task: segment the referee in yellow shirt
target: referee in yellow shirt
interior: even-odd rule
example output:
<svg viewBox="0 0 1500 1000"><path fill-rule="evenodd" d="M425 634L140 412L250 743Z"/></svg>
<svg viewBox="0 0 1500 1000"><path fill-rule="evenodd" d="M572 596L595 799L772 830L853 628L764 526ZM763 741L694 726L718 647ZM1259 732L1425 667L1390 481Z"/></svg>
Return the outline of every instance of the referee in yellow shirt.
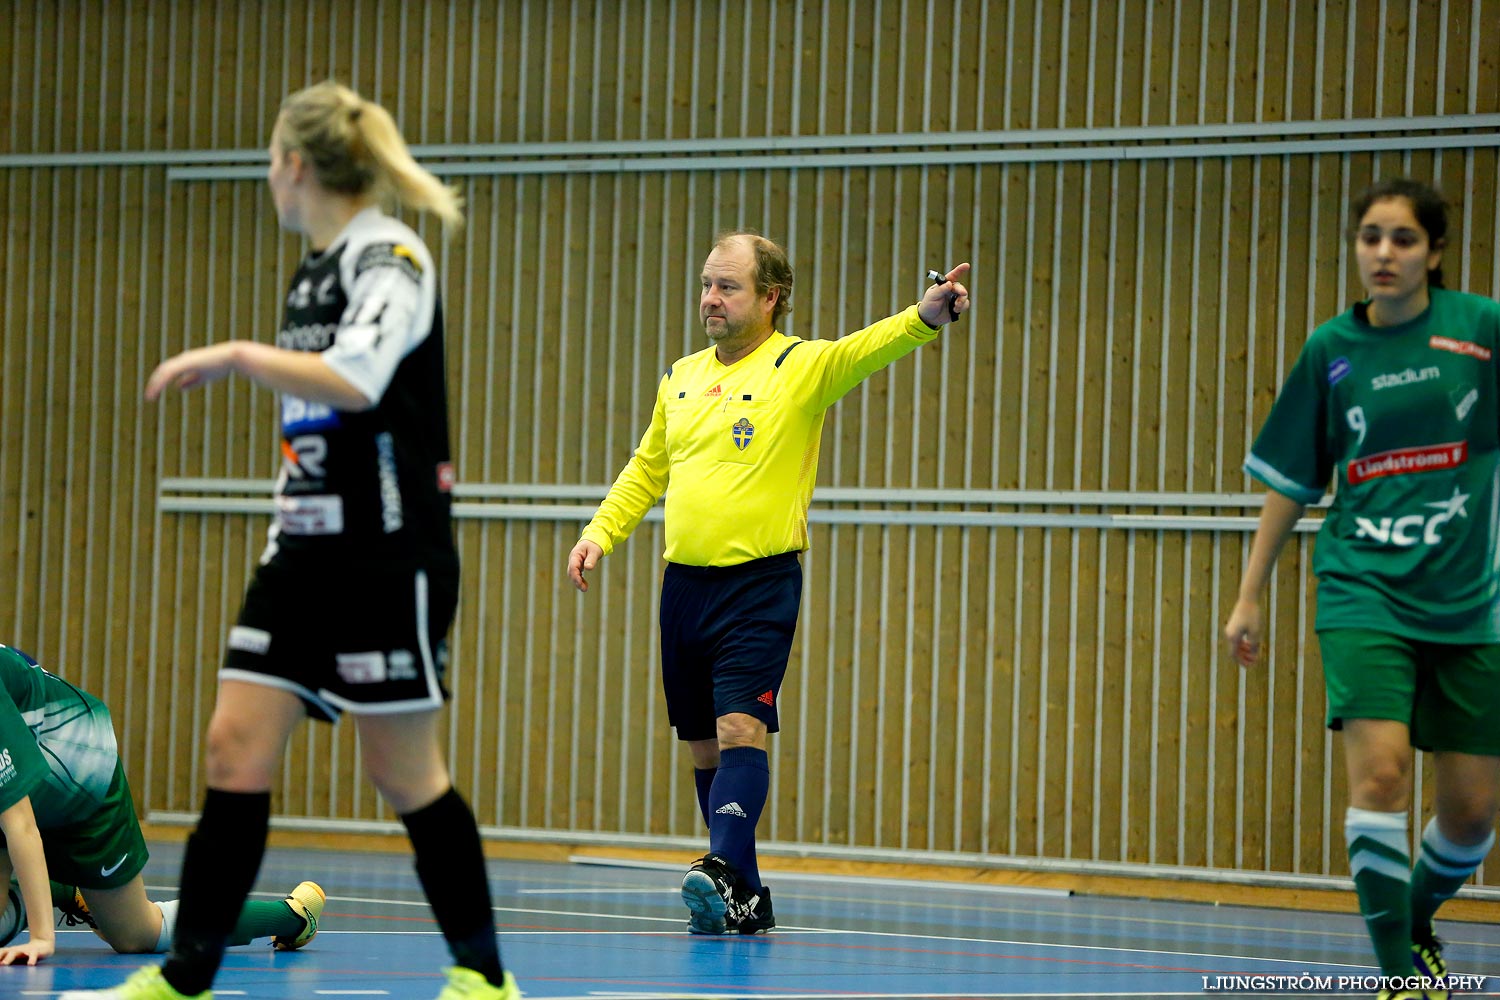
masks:
<svg viewBox="0 0 1500 1000"><path fill-rule="evenodd" d="M775 927L769 892L760 880L753 834L770 789L766 734L780 730L776 702L789 659L801 598L800 552L808 547L807 514L814 486L824 412L864 378L936 338L942 325L970 308L968 291L960 282L970 267L961 263L928 288L919 304L836 341L804 341L776 331L777 320L790 309L793 273L784 248L752 232L732 232L718 238L702 269L699 315L712 346L673 363L660 381L650 426L568 558L568 575L581 592L589 589L584 575L630 533L664 492L666 544L660 615L663 680L670 723L692 752L700 808L709 830L710 850L684 875L682 894L694 934L759 933Z"/></svg>

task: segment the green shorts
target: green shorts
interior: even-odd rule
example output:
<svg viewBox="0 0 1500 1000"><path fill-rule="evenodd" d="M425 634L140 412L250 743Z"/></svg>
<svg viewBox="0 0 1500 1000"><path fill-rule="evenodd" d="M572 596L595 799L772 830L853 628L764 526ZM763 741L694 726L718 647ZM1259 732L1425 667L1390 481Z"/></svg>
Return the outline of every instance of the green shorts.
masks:
<svg viewBox="0 0 1500 1000"><path fill-rule="evenodd" d="M123 767L117 762L114 776L104 799L90 816L76 822L43 830L42 837L50 877L54 881L87 889L111 889L125 885L143 870L149 857Z"/></svg>
<svg viewBox="0 0 1500 1000"><path fill-rule="evenodd" d="M1500 756L1500 644L1447 644L1416 640L1372 630L1338 629L1319 632L1328 704L1327 726L1340 730L1345 719L1385 719L1409 724L1412 745L1424 750Z"/></svg>

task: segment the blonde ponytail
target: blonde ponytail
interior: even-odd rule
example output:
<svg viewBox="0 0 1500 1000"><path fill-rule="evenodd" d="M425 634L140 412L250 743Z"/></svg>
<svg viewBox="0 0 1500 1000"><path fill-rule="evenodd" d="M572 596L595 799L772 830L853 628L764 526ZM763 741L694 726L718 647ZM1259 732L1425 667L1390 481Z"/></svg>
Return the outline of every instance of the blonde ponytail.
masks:
<svg viewBox="0 0 1500 1000"><path fill-rule="evenodd" d="M462 199L457 190L441 181L414 160L390 113L377 103L366 101L349 88L330 80L294 93L284 101L278 121L279 139L283 150L298 150L307 158L324 188L347 194L363 194L372 190L399 198L403 204L437 215L449 229L463 225Z"/></svg>
<svg viewBox="0 0 1500 1000"><path fill-rule="evenodd" d="M363 144L377 165L378 172L383 176L383 185L394 192L403 203L419 210L429 211L436 215L451 229L462 225L462 199L456 188L444 183L414 160L392 117L386 109L372 102L364 102L362 113L356 116L355 125L363 140Z"/></svg>

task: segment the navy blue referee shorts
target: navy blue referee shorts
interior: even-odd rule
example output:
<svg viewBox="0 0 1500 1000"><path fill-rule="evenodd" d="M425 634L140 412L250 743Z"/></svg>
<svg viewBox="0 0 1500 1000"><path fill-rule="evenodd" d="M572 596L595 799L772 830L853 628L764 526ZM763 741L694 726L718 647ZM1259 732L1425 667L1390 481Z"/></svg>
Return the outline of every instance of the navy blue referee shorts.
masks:
<svg viewBox="0 0 1500 1000"><path fill-rule="evenodd" d="M798 553L790 552L729 567L695 567L669 563L663 577L660 617L662 672L669 721L683 742L717 738L716 718L732 713L750 714L765 723L769 732L779 732L777 701L788 663L801 600L802 572Z"/></svg>

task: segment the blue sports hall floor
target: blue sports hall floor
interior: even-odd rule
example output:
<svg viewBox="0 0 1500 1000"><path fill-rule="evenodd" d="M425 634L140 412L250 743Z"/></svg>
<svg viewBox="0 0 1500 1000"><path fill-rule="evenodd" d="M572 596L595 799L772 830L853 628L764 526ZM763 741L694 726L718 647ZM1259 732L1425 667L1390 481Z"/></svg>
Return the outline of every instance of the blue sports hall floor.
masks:
<svg viewBox="0 0 1500 1000"><path fill-rule="evenodd" d="M527 997L608 1000L663 998L980 998L1201 997L1213 995L1371 996L1373 991L1338 990L1336 977L1373 975L1364 927L1355 915L1085 896L1048 891L832 876L769 875L780 928L769 936L708 938L687 935L675 870L585 863L497 860L488 862L504 958ZM229 950L215 997L282 998L361 997L432 1000L441 989L448 956L405 854L274 848L268 852L257 890L276 897L304 878L316 879L329 894L320 935L300 952L278 955L261 943ZM36 968L0 968L0 997L49 997L66 989L113 986L144 960L142 956L117 956L87 931L62 929L57 956ZM1440 921L1453 972L1497 975L1469 995L1500 996L1500 926ZM174 897L181 845L157 843L145 878L153 899ZM1308 989L1319 977L1332 977L1333 990ZM1282 976L1307 977L1300 988Z"/></svg>

